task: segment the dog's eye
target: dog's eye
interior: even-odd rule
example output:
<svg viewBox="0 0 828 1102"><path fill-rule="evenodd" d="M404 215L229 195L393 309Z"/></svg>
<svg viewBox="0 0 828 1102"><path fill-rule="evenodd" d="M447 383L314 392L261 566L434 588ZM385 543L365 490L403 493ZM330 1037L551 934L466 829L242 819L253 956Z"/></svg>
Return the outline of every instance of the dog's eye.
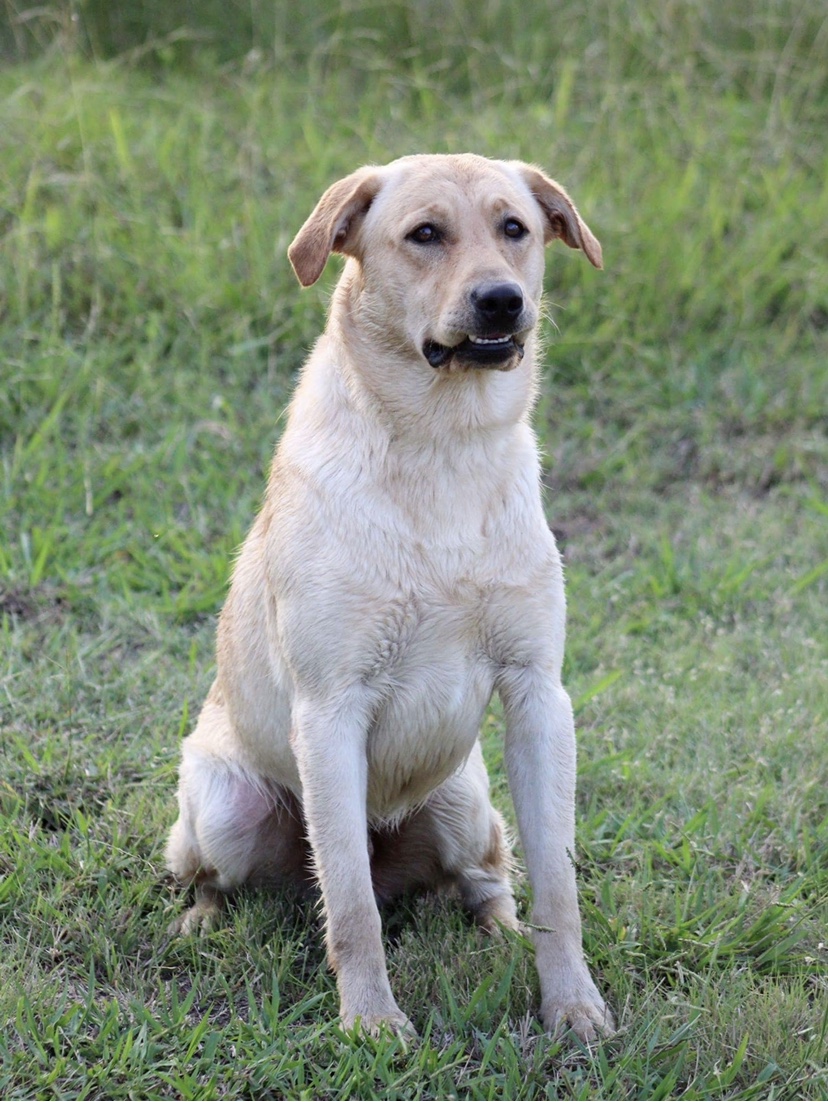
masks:
<svg viewBox="0 0 828 1102"><path fill-rule="evenodd" d="M407 235L407 240L420 244L430 244L439 242L441 238L440 232L433 224L427 223L417 227Z"/></svg>
<svg viewBox="0 0 828 1102"><path fill-rule="evenodd" d="M513 239L519 239L525 236L528 232L527 228L519 221L514 218L509 218L504 222L503 231L506 236Z"/></svg>

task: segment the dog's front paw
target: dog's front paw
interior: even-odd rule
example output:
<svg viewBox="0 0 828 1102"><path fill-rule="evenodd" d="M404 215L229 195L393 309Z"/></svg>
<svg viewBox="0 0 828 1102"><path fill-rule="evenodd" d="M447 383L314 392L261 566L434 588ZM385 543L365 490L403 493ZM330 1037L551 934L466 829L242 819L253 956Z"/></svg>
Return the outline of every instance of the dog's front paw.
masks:
<svg viewBox="0 0 828 1102"><path fill-rule="evenodd" d="M570 995L561 994L544 999L541 1009L541 1019L545 1030L551 1034L559 1034L570 1028L580 1040L587 1044L595 1042L601 1036L610 1036L615 1030L613 1015L590 979L589 986L592 990L577 989Z"/></svg>
<svg viewBox="0 0 828 1102"><path fill-rule="evenodd" d="M410 1020L402 1011L395 1007L393 1011L359 1014L352 1014L342 1013L340 1018L342 1027L346 1032L358 1034L363 1033L377 1039L384 1033L398 1037L406 1046L416 1041L418 1036L416 1030Z"/></svg>

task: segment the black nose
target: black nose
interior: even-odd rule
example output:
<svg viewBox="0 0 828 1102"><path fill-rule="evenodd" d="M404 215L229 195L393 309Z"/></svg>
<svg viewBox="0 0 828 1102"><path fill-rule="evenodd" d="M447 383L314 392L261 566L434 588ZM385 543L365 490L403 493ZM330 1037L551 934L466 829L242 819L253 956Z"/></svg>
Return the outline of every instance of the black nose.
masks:
<svg viewBox="0 0 828 1102"><path fill-rule="evenodd" d="M486 327L488 331L505 330L512 332L516 321L523 309L524 302L522 290L517 284L510 282L482 284L471 292L471 301L479 319Z"/></svg>

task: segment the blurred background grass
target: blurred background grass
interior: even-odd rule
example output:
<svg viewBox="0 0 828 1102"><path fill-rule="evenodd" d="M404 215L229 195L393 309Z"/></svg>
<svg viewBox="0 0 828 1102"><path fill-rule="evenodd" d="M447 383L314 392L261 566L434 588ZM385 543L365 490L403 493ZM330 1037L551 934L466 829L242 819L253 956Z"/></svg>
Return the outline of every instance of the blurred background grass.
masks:
<svg viewBox="0 0 828 1102"><path fill-rule="evenodd" d="M273 434L252 432L252 410L275 419L291 377L322 323L326 286L299 296L283 251L323 187L355 165L416 151L467 150L536 161L563 179L604 244L607 270L598 276L566 250L556 250L550 264L549 357L538 425L557 473L550 484L596 490L611 480L667 491L675 479L763 492L772 484L809 481L822 500L828 311L828 176L825 12L819 2L617 4L397 3L251 4L74 3L29 9L4 0L3 128L0 133L1 353L6 367L0 421L19 460L28 433L51 432L85 454L80 463L66 463L64 500L81 501L80 523L94 526L94 500L110 500L129 486L119 446L126 439L156 441L186 414L190 445L177 445L174 488L184 479L194 433L206 449L254 448L257 468L266 466ZM47 528L36 493L27 530ZM191 486L178 510L197 510L201 492ZM147 459L141 448L125 468ZM19 556L19 538L4 555Z"/></svg>

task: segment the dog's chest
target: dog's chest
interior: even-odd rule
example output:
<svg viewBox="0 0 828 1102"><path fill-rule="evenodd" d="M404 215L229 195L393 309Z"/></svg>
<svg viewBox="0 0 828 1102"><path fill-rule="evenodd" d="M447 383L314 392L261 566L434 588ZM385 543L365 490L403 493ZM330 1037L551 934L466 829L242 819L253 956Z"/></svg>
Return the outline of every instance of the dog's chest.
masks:
<svg viewBox="0 0 828 1102"><path fill-rule="evenodd" d="M453 682L460 670L480 662L492 664L491 637L493 629L491 606L493 590L472 578L436 578L432 575L426 582L421 576L413 587L399 586L396 591L376 600L363 626L363 646L365 651L362 672L363 680L381 692L408 685L414 693L422 682L434 679L440 682Z"/></svg>

